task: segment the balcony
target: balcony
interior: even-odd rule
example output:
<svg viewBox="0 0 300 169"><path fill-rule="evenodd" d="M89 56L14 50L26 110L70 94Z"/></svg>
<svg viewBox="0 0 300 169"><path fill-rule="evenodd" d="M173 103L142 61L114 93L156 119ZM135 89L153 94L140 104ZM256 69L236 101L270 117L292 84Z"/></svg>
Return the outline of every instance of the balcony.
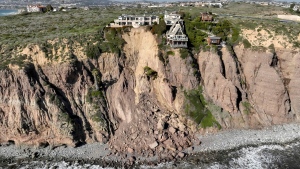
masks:
<svg viewBox="0 0 300 169"><path fill-rule="evenodd" d="M170 47L175 48L187 48L187 44L170 44Z"/></svg>

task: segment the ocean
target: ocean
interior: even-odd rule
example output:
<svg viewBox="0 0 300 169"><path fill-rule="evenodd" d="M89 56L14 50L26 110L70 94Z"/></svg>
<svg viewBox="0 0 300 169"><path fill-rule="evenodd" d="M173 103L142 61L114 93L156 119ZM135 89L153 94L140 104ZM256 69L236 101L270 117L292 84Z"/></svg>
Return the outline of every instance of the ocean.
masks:
<svg viewBox="0 0 300 169"><path fill-rule="evenodd" d="M300 142L294 142L292 143L284 144L282 145L274 144L258 146L248 146L237 148L233 150L226 150L215 152L202 153L197 155L191 156L184 160L179 160L176 162L162 163L156 166L138 166L135 168L141 168L148 169L152 168L159 169L168 169L177 168L188 169L193 168L216 169L263 169L270 168L279 169L283 168L288 169L295 169L300 167ZM98 165L88 164L80 164L77 162L68 162L62 161L58 162L42 161L28 161L26 162L18 163L14 163L3 166L0 165L0 168L5 168L10 167L14 168L31 169L37 169L56 168L63 169L67 168L69 169L73 168L80 169L102 169L103 167Z"/></svg>
<svg viewBox="0 0 300 169"><path fill-rule="evenodd" d="M6 9L0 9L0 16L14 15L18 13L18 10Z"/></svg>

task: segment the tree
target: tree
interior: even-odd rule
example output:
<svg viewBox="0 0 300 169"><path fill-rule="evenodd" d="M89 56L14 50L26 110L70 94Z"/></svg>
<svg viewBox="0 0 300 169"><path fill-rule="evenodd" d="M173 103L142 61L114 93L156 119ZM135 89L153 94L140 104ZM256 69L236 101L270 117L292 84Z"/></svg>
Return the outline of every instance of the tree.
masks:
<svg viewBox="0 0 300 169"><path fill-rule="evenodd" d="M295 5L295 3L291 3L293 4L290 4L290 9L293 9Z"/></svg>
<svg viewBox="0 0 300 169"><path fill-rule="evenodd" d="M50 5L48 5L46 6L47 12L52 11L53 11L53 7Z"/></svg>

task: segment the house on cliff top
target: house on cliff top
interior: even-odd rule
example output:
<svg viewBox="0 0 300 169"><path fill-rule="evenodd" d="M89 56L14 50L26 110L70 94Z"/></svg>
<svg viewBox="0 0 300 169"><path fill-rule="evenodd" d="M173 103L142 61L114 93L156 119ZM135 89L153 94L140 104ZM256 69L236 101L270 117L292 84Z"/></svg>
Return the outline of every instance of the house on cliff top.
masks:
<svg viewBox="0 0 300 169"><path fill-rule="evenodd" d="M27 5L27 12L43 12L47 11L46 7L45 7L41 5Z"/></svg>
<svg viewBox="0 0 300 169"><path fill-rule="evenodd" d="M210 35L207 39L208 45L212 45L210 44L216 45L220 45L221 41L221 37L211 36Z"/></svg>
<svg viewBox="0 0 300 169"><path fill-rule="evenodd" d="M201 16L201 21L203 21L212 22L213 20L213 16L210 14L206 12L204 13L202 13Z"/></svg>
<svg viewBox="0 0 300 169"><path fill-rule="evenodd" d="M106 27L117 27L130 26L137 27L147 25L153 25L155 23L159 24L159 17L154 15L148 16L144 15L142 16L132 15L128 15L122 14L124 15L119 16L117 20L116 18L113 23L111 23Z"/></svg>
<svg viewBox="0 0 300 169"><path fill-rule="evenodd" d="M173 48L187 48L188 38L184 32L184 27L183 20L181 19L177 19L177 20L171 27L167 32L166 34L167 40L167 44L171 46Z"/></svg>
<svg viewBox="0 0 300 169"><path fill-rule="evenodd" d="M168 45L169 45L173 48L187 48L188 37L187 36L184 32L185 32L184 27L184 23L182 19L181 20L181 15L174 12L169 14L166 12L165 11L164 20L167 26L171 26L169 30L166 32L167 44Z"/></svg>
<svg viewBox="0 0 300 169"><path fill-rule="evenodd" d="M177 12L171 12L169 15L167 11L165 11L164 18L164 20L167 26L172 26L177 20L181 18L181 15L176 13Z"/></svg>

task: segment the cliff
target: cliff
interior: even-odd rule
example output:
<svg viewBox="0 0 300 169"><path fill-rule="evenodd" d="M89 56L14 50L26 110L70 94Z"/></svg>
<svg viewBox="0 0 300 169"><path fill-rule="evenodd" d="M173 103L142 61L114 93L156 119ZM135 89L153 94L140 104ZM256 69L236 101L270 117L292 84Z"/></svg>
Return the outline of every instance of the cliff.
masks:
<svg viewBox="0 0 300 169"><path fill-rule="evenodd" d="M153 150L164 152L184 149L196 142L193 137L193 132L215 131L219 129L242 128L255 128L290 122L298 121L300 109L300 94L296 87L300 85L299 52L278 48L274 52L262 51L255 51L239 46L229 49L225 47L216 52L212 51L201 52L197 54L188 54L186 58L181 57L180 49L169 49L173 53L169 55L159 48L155 35L143 28L139 28L123 34L123 38L126 42L121 55L109 53L103 53L96 59L88 59L77 43L77 48L73 47L73 54L68 56L68 48L59 51L66 56L64 59L50 60L38 46L29 45L20 52L27 55L28 61L22 68L12 64L9 68L0 71L0 93L1 97L0 110L0 142L12 142L39 146L46 145L59 145L64 144L76 146L86 143L98 142L109 143L114 150L126 152L138 152L142 154L145 150ZM212 115L211 119L216 120L212 124L202 127L187 112L187 105L192 111L194 101L187 97L197 89L201 102ZM209 114L204 113L204 117L200 119L201 123ZM202 91L197 87L202 86Z"/></svg>

